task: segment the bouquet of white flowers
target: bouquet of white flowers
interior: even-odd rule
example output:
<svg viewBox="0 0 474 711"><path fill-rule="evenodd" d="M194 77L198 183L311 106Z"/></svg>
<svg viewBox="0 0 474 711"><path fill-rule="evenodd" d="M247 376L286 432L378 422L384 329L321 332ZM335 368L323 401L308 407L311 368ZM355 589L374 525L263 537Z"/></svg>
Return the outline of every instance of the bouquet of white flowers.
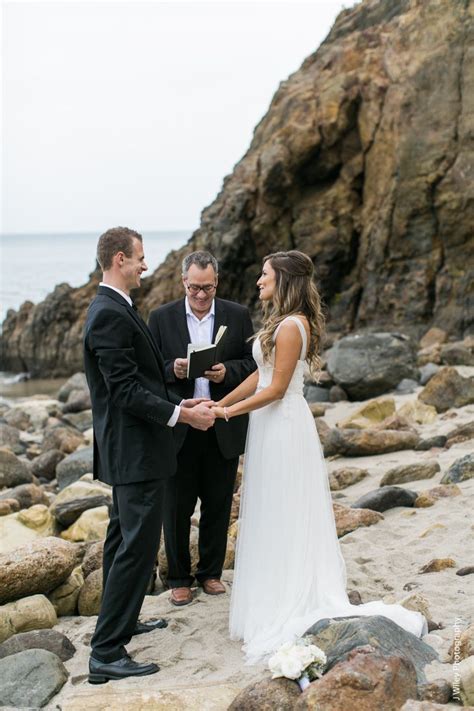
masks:
<svg viewBox="0 0 474 711"><path fill-rule="evenodd" d="M293 643L285 643L278 650L269 660L268 664L273 678L284 677L297 681L302 691L314 680L322 676L327 660L325 653L318 647L310 643L309 639L303 638Z"/></svg>

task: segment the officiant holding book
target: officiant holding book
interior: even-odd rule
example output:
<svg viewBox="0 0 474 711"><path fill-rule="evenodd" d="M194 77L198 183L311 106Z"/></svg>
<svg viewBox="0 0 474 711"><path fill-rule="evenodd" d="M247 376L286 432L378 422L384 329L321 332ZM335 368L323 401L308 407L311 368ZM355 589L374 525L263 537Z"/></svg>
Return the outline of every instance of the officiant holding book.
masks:
<svg viewBox="0 0 474 711"><path fill-rule="evenodd" d="M205 431L198 431L179 423L173 428L177 453L177 474L168 480L165 499L164 533L168 566L168 583L171 589L171 602L179 607L193 601L189 540L191 519L200 498L199 555L196 578L206 593L215 595L225 593L225 588L220 579L226 551L227 533L239 456L244 451L248 419L245 414L228 421L216 420L215 427ZM206 397L218 402L257 368L252 356L252 344L248 340L254 331L248 309L236 303L217 298L218 266L216 259L208 252L198 251L190 254L183 260L182 275L185 297L160 307L150 313L149 327L165 360L167 388L183 398ZM218 361L202 372L201 377L188 378L188 352L196 347L203 358L202 347L215 343L217 334L221 335L217 348Z"/></svg>

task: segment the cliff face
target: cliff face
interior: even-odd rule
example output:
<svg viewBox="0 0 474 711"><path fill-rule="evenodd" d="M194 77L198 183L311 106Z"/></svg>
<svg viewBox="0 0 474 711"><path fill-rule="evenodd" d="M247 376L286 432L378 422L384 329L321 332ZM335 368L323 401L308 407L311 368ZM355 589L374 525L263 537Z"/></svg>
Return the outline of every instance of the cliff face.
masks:
<svg viewBox="0 0 474 711"><path fill-rule="evenodd" d="M329 328L342 334L357 329L390 328L418 334L434 324L459 337L472 329L472 282L474 206L474 0L367 0L339 15L327 39L277 91L265 117L256 128L250 148L225 181L220 195L202 214L201 225L187 245L170 256L145 282L138 299L144 313L158 305L181 295L180 262L185 253L202 247L213 252L221 263L220 295L254 306L256 299L255 284L263 255L279 249L300 248L313 258L330 318ZM44 374L67 374L81 365L80 338L86 307L97 281L78 289L59 288L37 307L26 306L6 319L2 341L5 368Z"/></svg>

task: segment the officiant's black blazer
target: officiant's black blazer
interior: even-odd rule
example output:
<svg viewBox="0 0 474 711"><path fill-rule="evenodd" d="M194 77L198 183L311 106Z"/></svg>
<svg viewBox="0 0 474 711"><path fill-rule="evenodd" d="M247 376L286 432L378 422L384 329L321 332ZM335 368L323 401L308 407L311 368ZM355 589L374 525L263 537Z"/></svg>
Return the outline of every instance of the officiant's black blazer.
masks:
<svg viewBox="0 0 474 711"><path fill-rule="evenodd" d="M213 342L220 325L226 325L227 329L222 346L222 361L226 367L226 374L223 383L210 383L210 393L213 400L218 401L235 388L256 369L256 364L252 356L252 343L247 340L254 334L249 311L246 307L231 301L216 298L213 337ZM175 358L187 358L187 344L191 342L187 324L185 305L185 298L161 306L150 313L149 326L165 361L166 384L169 390L184 398L192 398L194 393L194 380L175 378L173 366ZM239 456L244 450L249 416L243 415L231 419L227 422L217 419L215 423L216 438L222 455L227 459ZM173 429L178 452L186 438L187 425L179 424Z"/></svg>
<svg viewBox="0 0 474 711"><path fill-rule="evenodd" d="M167 424L181 398L168 392L165 381L165 367L163 358L146 324L121 295L109 288L100 286L88 310L84 333L84 357L85 371L91 394L94 432L94 477L112 485L125 484L169 477L176 472L176 453L172 429Z"/></svg>

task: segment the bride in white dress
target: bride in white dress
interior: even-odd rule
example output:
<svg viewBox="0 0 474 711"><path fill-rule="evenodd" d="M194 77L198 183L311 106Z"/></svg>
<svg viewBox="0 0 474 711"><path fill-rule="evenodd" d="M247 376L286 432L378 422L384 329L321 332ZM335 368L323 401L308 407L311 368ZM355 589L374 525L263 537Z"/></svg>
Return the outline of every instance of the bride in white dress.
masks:
<svg viewBox="0 0 474 711"><path fill-rule="evenodd" d="M359 615L384 615L419 637L427 631L426 620L421 614L397 605L375 601L357 606L350 604L346 592L345 564L338 541L326 468L313 416L303 396L303 380L309 366L313 372L320 367L319 351L320 337L324 323L318 293L313 282L313 263L306 254L294 250L272 254L265 258L261 277L257 283L264 306L264 325L254 341L253 354L259 369L213 408L216 415L224 419L251 412L246 446L239 528L230 613L230 633L232 639L241 639L248 662L255 663L273 652L282 644L302 635L316 621L328 617Z"/></svg>

